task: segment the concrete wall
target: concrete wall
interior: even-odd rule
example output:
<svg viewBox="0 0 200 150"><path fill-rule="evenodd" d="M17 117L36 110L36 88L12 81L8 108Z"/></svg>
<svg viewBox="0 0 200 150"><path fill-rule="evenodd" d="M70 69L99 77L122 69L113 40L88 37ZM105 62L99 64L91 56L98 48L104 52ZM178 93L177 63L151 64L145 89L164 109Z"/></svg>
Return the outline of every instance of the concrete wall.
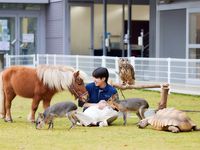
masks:
<svg viewBox="0 0 200 150"><path fill-rule="evenodd" d="M177 58L185 58L186 56L186 9L180 9L178 10L169 10L161 11L160 14L160 52L160 56L158 57L164 58L168 57Z"/></svg>
<svg viewBox="0 0 200 150"><path fill-rule="evenodd" d="M51 54L62 54L64 53L63 46L63 8L64 8L62 0L57 2L53 2L48 5L47 4L47 8L46 29L46 53Z"/></svg>
<svg viewBox="0 0 200 150"><path fill-rule="evenodd" d="M156 21L156 17L157 13L156 8L156 0L152 1L150 1L150 17L149 21L150 19L149 24L149 57L155 57L156 55L156 27L157 29Z"/></svg>

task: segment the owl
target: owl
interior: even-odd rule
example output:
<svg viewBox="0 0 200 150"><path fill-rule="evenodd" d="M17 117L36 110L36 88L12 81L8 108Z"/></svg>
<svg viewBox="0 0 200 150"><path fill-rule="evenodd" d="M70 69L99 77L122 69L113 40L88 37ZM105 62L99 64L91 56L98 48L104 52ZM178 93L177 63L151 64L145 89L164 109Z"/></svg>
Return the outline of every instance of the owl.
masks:
<svg viewBox="0 0 200 150"><path fill-rule="evenodd" d="M119 74L120 78L123 83L123 85L128 85L126 84L130 85L133 85L135 82L135 74L133 66L129 63L128 59L122 58L120 58L118 62L119 66Z"/></svg>

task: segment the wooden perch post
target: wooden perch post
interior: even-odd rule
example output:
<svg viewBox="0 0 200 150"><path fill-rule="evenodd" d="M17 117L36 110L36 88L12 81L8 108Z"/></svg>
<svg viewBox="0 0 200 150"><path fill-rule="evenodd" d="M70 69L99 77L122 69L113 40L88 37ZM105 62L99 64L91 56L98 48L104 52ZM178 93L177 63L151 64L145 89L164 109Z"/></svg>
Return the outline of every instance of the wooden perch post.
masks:
<svg viewBox="0 0 200 150"><path fill-rule="evenodd" d="M109 83L116 88L120 89L121 90L132 89L136 89L151 88L161 88L161 98L159 104L158 102L158 106L157 110L162 109L167 107L167 101L169 88L169 84L165 84L161 85L157 84L143 85L124 85L116 83Z"/></svg>
<svg viewBox="0 0 200 150"><path fill-rule="evenodd" d="M163 85L161 88L161 98L159 103L158 104L158 110L162 109L167 107L167 102L169 87L169 85Z"/></svg>

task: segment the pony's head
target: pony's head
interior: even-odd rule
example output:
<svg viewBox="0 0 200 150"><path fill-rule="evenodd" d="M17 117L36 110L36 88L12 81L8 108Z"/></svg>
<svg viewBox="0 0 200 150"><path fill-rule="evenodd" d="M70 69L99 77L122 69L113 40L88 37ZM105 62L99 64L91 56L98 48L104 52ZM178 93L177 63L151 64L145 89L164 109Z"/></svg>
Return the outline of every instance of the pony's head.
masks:
<svg viewBox="0 0 200 150"><path fill-rule="evenodd" d="M85 73L81 71L77 71L73 68L68 66L59 66L45 65L41 65L37 67L37 74L39 78L43 83L43 84L48 86L50 89L54 89L58 91L68 90L74 95L76 99L79 99L85 102L87 100L88 94L88 93L85 87L83 79L87 76L86 75Z"/></svg>
<svg viewBox="0 0 200 150"><path fill-rule="evenodd" d="M80 100L84 102L86 102L88 97L88 93L85 87L85 85L83 79L80 74L80 71L76 71L73 73L73 77L71 85L69 86L69 90L75 97L75 98Z"/></svg>

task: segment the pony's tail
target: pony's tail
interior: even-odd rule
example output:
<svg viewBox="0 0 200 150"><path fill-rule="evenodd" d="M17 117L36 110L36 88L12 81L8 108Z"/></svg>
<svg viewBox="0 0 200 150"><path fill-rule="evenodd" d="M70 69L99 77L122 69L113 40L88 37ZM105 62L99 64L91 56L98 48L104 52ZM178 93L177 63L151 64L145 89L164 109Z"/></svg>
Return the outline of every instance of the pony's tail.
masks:
<svg viewBox="0 0 200 150"><path fill-rule="evenodd" d="M1 72L0 75L0 118L3 118L4 116L4 98L3 85L3 72Z"/></svg>

